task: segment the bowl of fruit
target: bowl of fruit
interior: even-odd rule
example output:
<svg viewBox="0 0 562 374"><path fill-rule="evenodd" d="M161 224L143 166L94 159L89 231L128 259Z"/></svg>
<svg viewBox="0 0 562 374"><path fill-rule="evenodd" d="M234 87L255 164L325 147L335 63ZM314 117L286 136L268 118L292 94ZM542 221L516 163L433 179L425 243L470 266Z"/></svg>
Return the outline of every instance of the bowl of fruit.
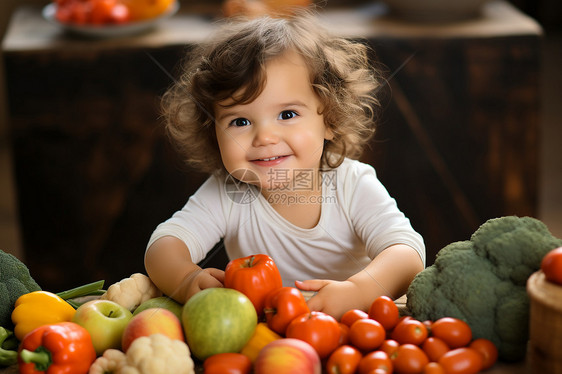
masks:
<svg viewBox="0 0 562 374"><path fill-rule="evenodd" d="M93 37L110 37L130 35L146 31L154 27L163 20L175 14L179 9L179 0L55 0L43 8L42 14L45 19L60 26L67 31L82 35Z"/></svg>

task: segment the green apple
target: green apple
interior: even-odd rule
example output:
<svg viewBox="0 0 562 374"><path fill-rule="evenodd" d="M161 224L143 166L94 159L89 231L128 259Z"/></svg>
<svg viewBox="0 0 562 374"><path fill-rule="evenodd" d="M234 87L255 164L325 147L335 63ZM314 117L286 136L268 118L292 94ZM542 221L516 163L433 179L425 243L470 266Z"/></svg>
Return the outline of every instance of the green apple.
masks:
<svg viewBox="0 0 562 374"><path fill-rule="evenodd" d="M101 355L105 350L110 348L121 349L121 343L122 335L129 322L132 318L132 314L129 310L113 301L107 300L98 300L100 299L86 302L77 308L72 320L86 329L90 335L97 354Z"/></svg>
<svg viewBox="0 0 562 374"><path fill-rule="evenodd" d="M162 308L167 309L176 315L181 320L182 309L183 305L177 302L171 298L166 296L162 296L160 297L152 298L142 303L134 310L133 315L134 316L144 310L152 308Z"/></svg>
<svg viewBox="0 0 562 374"><path fill-rule="evenodd" d="M183 308L182 315L182 322L187 342L194 356L203 361L214 354L230 352L239 352L251 338L257 325L257 313L251 301L242 293L236 290L227 288L210 288L198 292L187 301Z"/></svg>

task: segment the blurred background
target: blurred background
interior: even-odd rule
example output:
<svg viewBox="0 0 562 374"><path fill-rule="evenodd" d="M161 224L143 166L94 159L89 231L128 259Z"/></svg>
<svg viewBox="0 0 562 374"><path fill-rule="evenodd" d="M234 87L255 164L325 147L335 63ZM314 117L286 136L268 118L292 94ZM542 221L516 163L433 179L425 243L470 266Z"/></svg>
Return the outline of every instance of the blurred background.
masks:
<svg viewBox="0 0 562 374"><path fill-rule="evenodd" d="M187 47L180 45L142 45L138 48L95 42L91 51L86 41L69 38L72 52L58 45L55 52L10 51L1 55L0 86L0 248L24 260L42 286L57 291L100 278L112 283L137 271L143 272L142 259L145 244L155 226L180 207L206 177L183 166L164 136L158 121L158 97L171 82L164 70L173 74ZM467 38L375 36L369 39L388 77L398 71L382 98L384 110L378 135L363 160L375 165L381 179L428 244L428 265L440 248L453 241L465 240L484 220L506 214L530 215L542 220L555 236L562 237L562 106L558 87L562 86L562 3L557 0L512 0L509 4L541 26L541 35L473 36ZM44 7L49 1L33 0L3 0L0 4L0 35L3 39L11 19L20 6ZM371 1L323 1L325 7L367 9ZM201 1L205 9L219 9L221 1ZM190 8L199 1L181 1L182 9ZM218 14L211 12L203 17L208 21ZM219 252L215 260L225 263Z"/></svg>

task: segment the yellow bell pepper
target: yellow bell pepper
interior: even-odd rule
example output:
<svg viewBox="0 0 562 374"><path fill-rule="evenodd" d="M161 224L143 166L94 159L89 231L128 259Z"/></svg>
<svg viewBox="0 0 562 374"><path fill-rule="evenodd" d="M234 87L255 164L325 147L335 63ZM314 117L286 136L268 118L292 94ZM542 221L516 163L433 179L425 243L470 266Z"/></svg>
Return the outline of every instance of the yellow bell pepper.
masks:
<svg viewBox="0 0 562 374"><path fill-rule="evenodd" d="M21 341L27 333L42 325L71 321L76 311L71 305L58 295L47 291L36 291L20 296L16 301L11 316L13 322L15 326L14 333L17 339Z"/></svg>
<svg viewBox="0 0 562 374"><path fill-rule="evenodd" d="M265 322L261 322L257 324L255 331L253 335L248 342L243 348L240 353L248 357L254 363L261 349L274 340L280 339L282 337L269 328Z"/></svg>

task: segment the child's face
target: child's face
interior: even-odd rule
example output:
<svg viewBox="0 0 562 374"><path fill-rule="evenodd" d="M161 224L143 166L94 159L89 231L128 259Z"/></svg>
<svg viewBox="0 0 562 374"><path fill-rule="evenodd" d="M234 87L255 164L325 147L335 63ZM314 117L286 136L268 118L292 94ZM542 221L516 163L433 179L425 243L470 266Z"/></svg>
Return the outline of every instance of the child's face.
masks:
<svg viewBox="0 0 562 374"><path fill-rule="evenodd" d="M267 81L264 89L258 97L251 103L229 107L220 106L230 103L230 99L216 105L215 113L216 117L215 128L222 161L227 171L237 178L249 183L258 185L265 190L289 187L294 177L293 170L317 173L321 158L325 139L332 139L332 133L325 127L323 115L319 114L321 108L321 104L311 85L308 70L304 61L297 53L288 52L269 61L266 66Z"/></svg>

